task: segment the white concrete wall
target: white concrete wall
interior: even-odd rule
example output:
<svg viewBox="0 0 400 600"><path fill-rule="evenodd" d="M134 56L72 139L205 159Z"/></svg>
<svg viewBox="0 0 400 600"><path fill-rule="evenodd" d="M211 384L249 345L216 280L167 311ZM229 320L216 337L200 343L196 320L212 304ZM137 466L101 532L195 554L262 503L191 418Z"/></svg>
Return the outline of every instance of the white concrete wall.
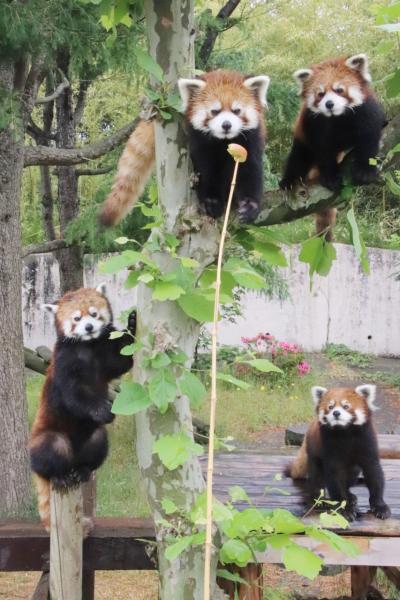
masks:
<svg viewBox="0 0 400 600"><path fill-rule="evenodd" d="M239 344L242 336L254 335L261 331L268 331L279 339L300 344L307 350L320 350L328 343L342 343L356 350L385 355L389 354L400 356L400 281L396 281L394 274L400 270L400 252L376 249L369 249L368 254L371 270L370 275L364 275L351 246L336 244L337 258L327 279L315 276L311 291L307 265L297 261L298 248L292 248L288 253L290 267L285 270L291 298L283 302L267 300L249 292L243 302L243 317L239 318L237 324L222 323L220 329L220 341L225 344ZM23 277L23 311L25 344L33 348L41 344L52 345L54 338L50 316L40 311L40 304L58 299L59 281L57 264L51 255L38 255L26 261ZM87 256L86 260L85 279L87 285L96 285L102 281L108 282L110 300L116 315L135 304L135 294L123 288L125 275L105 276L99 274L97 269L98 257Z"/></svg>

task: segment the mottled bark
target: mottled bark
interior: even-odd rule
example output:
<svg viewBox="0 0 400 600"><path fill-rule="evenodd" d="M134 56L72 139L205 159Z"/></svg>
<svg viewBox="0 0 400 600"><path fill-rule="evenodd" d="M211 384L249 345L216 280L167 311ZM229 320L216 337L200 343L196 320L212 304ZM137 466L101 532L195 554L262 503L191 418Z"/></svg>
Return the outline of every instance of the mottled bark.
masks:
<svg viewBox="0 0 400 600"><path fill-rule="evenodd" d="M9 122L0 132L0 430L0 513L11 514L23 513L30 502L30 479L27 449L27 412L24 381L24 362L22 328L21 293L22 280L21 273L21 246L20 195L23 164L23 145L24 123L20 114L9 114ZM0 85L3 92L11 94L14 90L14 80L23 78L23 74L17 74L14 65L0 64Z"/></svg>
<svg viewBox="0 0 400 600"><path fill-rule="evenodd" d="M209 218L198 217L196 201L192 201L189 186L189 162L185 137L178 123L156 123L156 138L157 174L159 202L165 218L165 231L180 237L182 254L193 257L201 264L200 270L215 260L219 232L217 226ZM205 489L199 461L193 456L182 467L171 471L167 470L153 453L154 442L161 436L183 430L193 437L192 420L187 397L179 397L164 416L154 407L137 415L137 451L139 464L154 517L164 516L160 501L165 497L171 498L180 506L188 508L192 506L197 495ZM192 76L193 69L193 0L146 0L147 27L151 54L160 65L169 81L175 82L178 76ZM162 349L174 345L181 347L191 358L193 354L199 331L199 324L185 316L175 302L153 302L149 288L141 287L139 291L138 308L138 335L147 339L149 332L155 332L157 348ZM204 552L202 547L190 548L177 559L171 562L165 558L165 530L156 524L161 592L161 600L201 600L203 593ZM151 370L144 367L140 353L135 360L135 380L145 382L152 374ZM164 273L173 267L173 260L167 253L154 255ZM216 561L214 559L214 599L225 597L215 582ZM187 220L192 226L182 227L182 219L184 212Z"/></svg>

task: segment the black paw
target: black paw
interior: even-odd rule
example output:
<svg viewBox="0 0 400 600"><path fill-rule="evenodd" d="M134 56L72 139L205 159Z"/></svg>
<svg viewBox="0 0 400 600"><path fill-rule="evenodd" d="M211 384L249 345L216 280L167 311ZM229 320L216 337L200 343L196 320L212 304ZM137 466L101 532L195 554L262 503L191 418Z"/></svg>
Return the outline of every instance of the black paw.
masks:
<svg viewBox="0 0 400 600"><path fill-rule="evenodd" d="M53 488L58 491L64 493L68 490L78 487L81 483L78 472L78 471L74 469L61 476L51 478L51 483Z"/></svg>
<svg viewBox="0 0 400 600"><path fill-rule="evenodd" d="M340 174L330 173L325 173L327 174L320 173L319 182L320 185L334 192L339 191L341 187L342 183L342 179Z"/></svg>
<svg viewBox="0 0 400 600"><path fill-rule="evenodd" d="M390 517L391 515L391 511L388 505L384 503L377 505L371 507L370 511L376 518L384 520Z"/></svg>
<svg viewBox="0 0 400 600"><path fill-rule="evenodd" d="M352 181L354 185L366 185L371 184L376 182L378 175L378 170L376 166L354 165L352 172Z"/></svg>
<svg viewBox="0 0 400 600"><path fill-rule="evenodd" d="M290 190L294 188L295 182L287 178L282 178L279 183L279 188L282 190Z"/></svg>
<svg viewBox="0 0 400 600"><path fill-rule="evenodd" d="M259 201L258 201L253 198L247 198L249 197L239 200L237 213L238 211L239 220L243 223L249 223L254 222L258 215L259 215L260 209Z"/></svg>
<svg viewBox="0 0 400 600"><path fill-rule="evenodd" d="M111 423L115 418L115 415L111 412L110 407L110 403L108 403L108 406L104 406L100 408L93 410L90 415L92 420L96 423L100 425L107 424Z"/></svg>
<svg viewBox="0 0 400 600"><path fill-rule="evenodd" d="M350 506L350 505L343 509L340 513L347 521L351 522L356 520L360 518L361 517L361 513L357 510L357 506Z"/></svg>
<svg viewBox="0 0 400 600"><path fill-rule="evenodd" d="M215 219L221 217L224 211L224 206L218 199L212 198L206 198L203 202L205 210L207 215Z"/></svg>
<svg viewBox="0 0 400 600"><path fill-rule="evenodd" d="M130 312L128 319L127 327L130 333L135 337L136 333L137 319L137 313L135 309Z"/></svg>

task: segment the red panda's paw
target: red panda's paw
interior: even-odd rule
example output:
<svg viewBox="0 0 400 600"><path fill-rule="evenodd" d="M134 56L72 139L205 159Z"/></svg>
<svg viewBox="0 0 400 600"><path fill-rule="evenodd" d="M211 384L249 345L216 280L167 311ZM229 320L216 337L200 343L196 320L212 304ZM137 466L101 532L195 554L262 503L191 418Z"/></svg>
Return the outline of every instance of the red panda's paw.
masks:
<svg viewBox="0 0 400 600"><path fill-rule="evenodd" d="M253 198L248 197L239 200L238 209L238 214L240 222L245 223L250 223L254 222L258 215L260 211L260 206L259 202Z"/></svg>
<svg viewBox="0 0 400 600"><path fill-rule="evenodd" d="M386 503L381 503L383 504L378 504L372 507L371 508L371 512L376 518L384 520L390 517L391 515L391 511L389 507Z"/></svg>
<svg viewBox="0 0 400 600"><path fill-rule="evenodd" d="M224 206L218 199L214 198L206 198L203 202L205 210L207 215L215 219L216 219L222 216L224 210Z"/></svg>
<svg viewBox="0 0 400 600"><path fill-rule="evenodd" d="M352 172L352 183L355 185L366 185L371 184L376 182L378 175L378 170L376 166L368 165L367 166L363 165L354 165Z"/></svg>
<svg viewBox="0 0 400 600"><path fill-rule="evenodd" d="M279 188L284 191L293 189L295 182L287 178L282 178L279 182Z"/></svg>
<svg viewBox="0 0 400 600"><path fill-rule="evenodd" d="M136 310L132 310L128 316L128 320L127 327L130 333L135 337L136 333L137 321L137 314Z"/></svg>

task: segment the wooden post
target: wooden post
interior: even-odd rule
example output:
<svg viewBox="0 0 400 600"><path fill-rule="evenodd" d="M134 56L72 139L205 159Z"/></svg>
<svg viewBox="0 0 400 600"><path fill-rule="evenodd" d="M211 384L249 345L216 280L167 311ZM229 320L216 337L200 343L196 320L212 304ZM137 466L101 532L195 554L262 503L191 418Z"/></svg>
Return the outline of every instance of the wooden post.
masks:
<svg viewBox="0 0 400 600"><path fill-rule="evenodd" d="M61 493L52 489L51 494L51 522L50 545L50 600L82 600L82 493L80 487L65 493Z"/></svg>
<svg viewBox="0 0 400 600"><path fill-rule="evenodd" d="M366 599L369 587L373 581L376 573L377 567L361 566L351 566L351 598L355 600L364 600Z"/></svg>
<svg viewBox="0 0 400 600"><path fill-rule="evenodd" d="M221 578L217 578L218 585L228 594L230 600L238 599L239 600L263 600L263 565L258 563L250 563L244 567L238 567L235 565L224 565L223 568L229 570L232 574L237 574L247 582L245 583L236 584L228 580Z"/></svg>

